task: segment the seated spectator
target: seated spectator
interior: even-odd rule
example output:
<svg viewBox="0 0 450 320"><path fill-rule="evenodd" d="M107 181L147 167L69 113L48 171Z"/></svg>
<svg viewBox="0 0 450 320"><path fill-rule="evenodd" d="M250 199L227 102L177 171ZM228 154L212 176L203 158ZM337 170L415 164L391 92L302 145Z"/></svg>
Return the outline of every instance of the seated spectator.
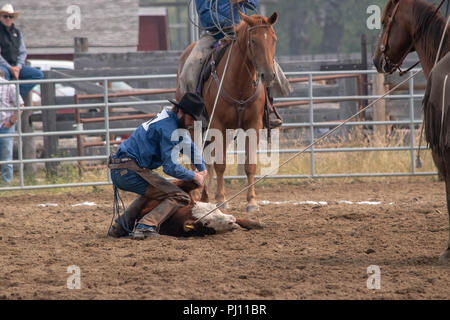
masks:
<svg viewBox="0 0 450 320"><path fill-rule="evenodd" d="M0 9L0 69L3 71L5 80L15 79L20 80L43 79L43 73L39 70L25 65L25 61L27 56L27 52L21 32L15 27L14 23L15 19L19 16L19 12L16 12L11 4L5 4ZM20 94L24 100L25 98L35 85L36 84L20 84Z"/></svg>

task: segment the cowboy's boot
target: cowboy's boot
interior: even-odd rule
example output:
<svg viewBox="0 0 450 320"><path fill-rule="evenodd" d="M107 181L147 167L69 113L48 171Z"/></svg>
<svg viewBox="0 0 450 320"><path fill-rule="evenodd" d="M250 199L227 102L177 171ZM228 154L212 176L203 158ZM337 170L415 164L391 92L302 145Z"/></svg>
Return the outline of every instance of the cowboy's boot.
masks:
<svg viewBox="0 0 450 320"><path fill-rule="evenodd" d="M128 236L134 228L135 222L140 212L148 200L148 198L144 196L138 196L128 207L122 215L115 220L115 222L108 231L108 235L112 237L117 238Z"/></svg>
<svg viewBox="0 0 450 320"><path fill-rule="evenodd" d="M139 220L135 230L131 235L132 239L141 240L151 237L152 238L158 237L159 235L160 228L164 221L171 217L174 212L178 209L184 206L186 204L178 202L176 199L167 198L161 202L158 206L144 216Z"/></svg>
<svg viewBox="0 0 450 320"><path fill-rule="evenodd" d="M269 118L272 113L275 114L276 118L277 119L269 119L269 125L271 129L277 128L281 126L283 122L281 116L276 109L273 104L273 97L270 96L270 90L271 89L267 88L268 98L267 105L268 103L269 114Z"/></svg>

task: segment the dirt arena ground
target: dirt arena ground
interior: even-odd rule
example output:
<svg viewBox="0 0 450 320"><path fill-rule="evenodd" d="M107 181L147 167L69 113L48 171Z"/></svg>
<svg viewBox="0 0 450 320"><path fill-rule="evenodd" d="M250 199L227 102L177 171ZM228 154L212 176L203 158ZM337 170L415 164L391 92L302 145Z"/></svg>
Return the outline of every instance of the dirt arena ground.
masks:
<svg viewBox="0 0 450 320"><path fill-rule="evenodd" d="M233 200L230 212L235 215L256 218L267 224L267 229L252 231L237 230L231 233L200 238L181 239L166 237L142 241L107 238L106 233L111 220L112 200L112 188L84 191L76 189L66 193L55 194L50 191L26 192L26 196L5 193L1 196L0 221L0 299L275 299L448 299L450 295L450 267L438 264L438 257L447 244L448 222L444 199L444 184L431 178L396 179L379 182L367 182L317 181L309 183L264 185L257 188L258 199L272 202L261 206L259 212L246 215L244 197ZM379 265L381 273L381 289L372 291L367 288L367 268L372 265ZM67 289L67 267L77 265L81 272L81 289ZM237 183L227 187L229 195L240 189ZM86 201L95 202L96 206L72 206ZM327 204L297 203L293 201L325 201ZM135 196L123 193L127 205ZM38 207L49 203L59 204L54 207Z"/></svg>

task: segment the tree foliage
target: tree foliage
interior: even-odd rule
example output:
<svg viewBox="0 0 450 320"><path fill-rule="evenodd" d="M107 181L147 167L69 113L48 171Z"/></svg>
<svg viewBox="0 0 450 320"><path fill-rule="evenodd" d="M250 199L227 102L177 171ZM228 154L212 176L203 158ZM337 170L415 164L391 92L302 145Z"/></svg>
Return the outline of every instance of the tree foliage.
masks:
<svg viewBox="0 0 450 320"><path fill-rule="evenodd" d="M329 53L342 53L359 52L361 48L361 35L366 33L370 50L370 44L378 34L380 30L370 30L367 26L367 19L371 16L367 12L367 8L371 5L378 5L381 11L388 0L280 0L276 1L272 0L259 0L260 6L264 5L268 16L274 11L279 12L279 19L275 27L278 35L277 55L295 55ZM156 2L171 2L167 0L140 0L140 5L150 5ZM174 21L174 17L169 17L169 23L182 23L182 21ZM189 0L184 0L187 9ZM173 2L181 2L178 0L171 0ZM175 11L169 10L169 15ZM186 13L181 17L186 18Z"/></svg>
<svg viewBox="0 0 450 320"><path fill-rule="evenodd" d="M347 53L360 51L361 35L366 34L370 44L381 30L370 30L367 26L367 19L371 16L367 12L367 8L371 5L378 5L382 11L387 0L281 0L276 4L267 5L267 12L278 11L280 18L276 27L279 40L278 49L278 54L289 55L332 53Z"/></svg>

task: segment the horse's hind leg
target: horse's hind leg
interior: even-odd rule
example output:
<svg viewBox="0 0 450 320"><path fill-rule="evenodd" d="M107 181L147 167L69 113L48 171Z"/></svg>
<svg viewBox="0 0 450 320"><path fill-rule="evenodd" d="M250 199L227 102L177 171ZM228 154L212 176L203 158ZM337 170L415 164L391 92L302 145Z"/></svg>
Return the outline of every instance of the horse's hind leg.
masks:
<svg viewBox="0 0 450 320"><path fill-rule="evenodd" d="M439 259L440 262L442 263L446 263L450 264L450 210L449 213L449 239L448 241L447 248L441 255ZM447 206L447 210L449 210L450 206L450 186L448 186L450 183L450 181L449 181L447 182L446 183L446 190ZM448 179L448 178L449 177L445 178Z"/></svg>
<svg viewBox="0 0 450 320"><path fill-rule="evenodd" d="M448 241L447 248L441 255L439 259L440 262L450 264L450 161L448 161L448 164L445 160L442 162L446 165L441 168L446 168L442 172L445 178L446 189L446 193L447 209L449 217L449 237ZM444 159L448 159L450 160L449 158L450 156L450 152L446 152Z"/></svg>
<svg viewBox="0 0 450 320"><path fill-rule="evenodd" d="M433 150L432 151L432 157L436 167L437 167L438 171L438 176L440 181L444 181L445 179L444 173L445 171L443 158L438 155L437 151Z"/></svg>

